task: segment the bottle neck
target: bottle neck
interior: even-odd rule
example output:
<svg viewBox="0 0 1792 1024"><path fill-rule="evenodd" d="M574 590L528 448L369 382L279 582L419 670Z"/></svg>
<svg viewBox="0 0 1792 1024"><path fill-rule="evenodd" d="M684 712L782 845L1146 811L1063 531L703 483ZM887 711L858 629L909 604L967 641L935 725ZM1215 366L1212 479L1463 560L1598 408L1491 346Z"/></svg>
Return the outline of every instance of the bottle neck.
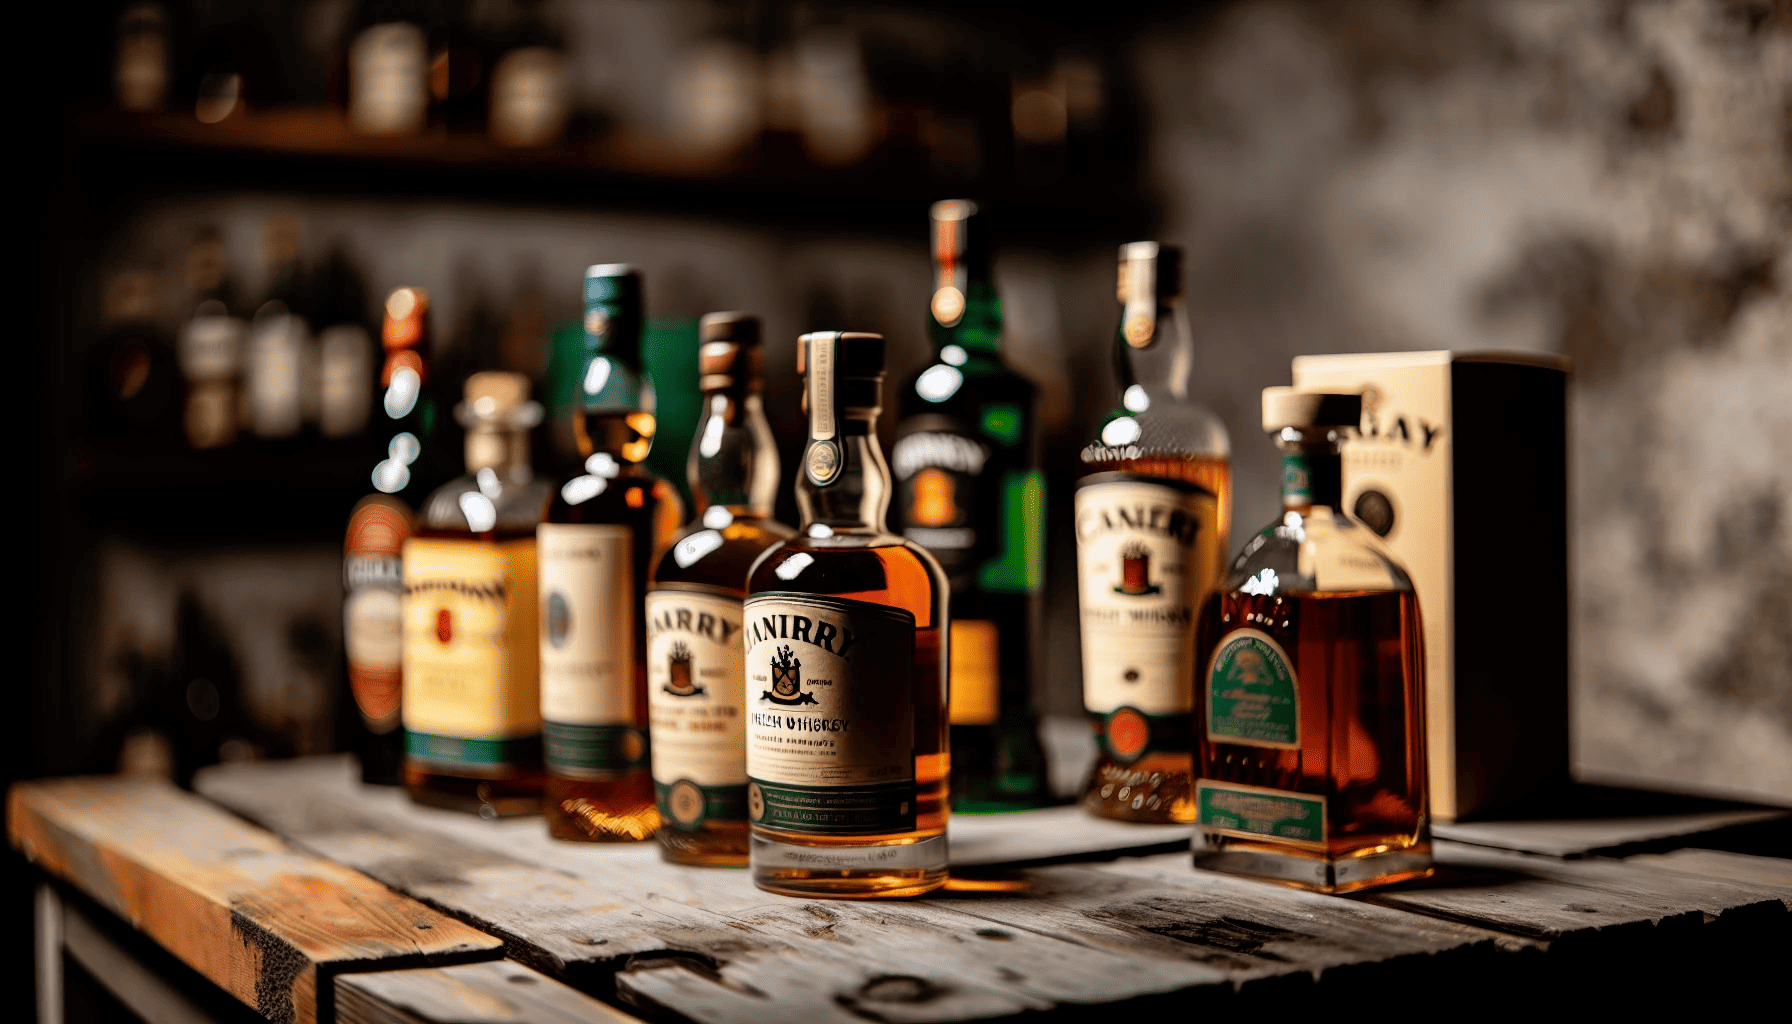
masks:
<svg viewBox="0 0 1792 1024"><path fill-rule="evenodd" d="M876 409L853 409L841 418L841 434L830 442L810 441L805 459L811 458L818 445L837 444L842 464L837 476L826 486L815 485L807 472L798 472L796 494L804 533L817 525L824 526L836 533L883 534L886 530L886 517L891 495L890 473L875 432Z"/></svg>
<svg viewBox="0 0 1792 1024"><path fill-rule="evenodd" d="M761 395L746 388L729 388L704 392L703 409L691 447L686 471L698 512L712 506L722 506L735 516L770 518L779 482L779 464L776 446L764 413Z"/></svg>
<svg viewBox="0 0 1792 1024"><path fill-rule="evenodd" d="M476 426L468 429L465 438L465 458L467 473L473 476L488 467L506 478L529 477L532 473L529 446L529 431L490 426Z"/></svg>
<svg viewBox="0 0 1792 1024"><path fill-rule="evenodd" d="M1342 505L1341 464L1338 432L1320 430L1304 431L1291 428L1284 430L1276 445L1283 453L1281 490L1283 510L1304 513L1316 507L1325 507L1336 510Z"/></svg>
<svg viewBox="0 0 1792 1024"><path fill-rule="evenodd" d="M1193 340L1180 297L1158 300L1154 306L1143 309L1124 306L1115 342L1115 362L1116 376L1122 393L1136 385L1151 393L1163 392L1178 400L1186 399L1194 362Z"/></svg>
<svg viewBox="0 0 1792 1024"><path fill-rule="evenodd" d="M1003 307L993 283L984 272L969 274L960 291L945 270L936 263L936 292L929 319L930 337L937 353L948 346L955 345L966 351L996 355L1000 354L1003 323ZM958 298L942 298L945 288L955 288ZM949 315L956 311L959 315L954 319Z"/></svg>

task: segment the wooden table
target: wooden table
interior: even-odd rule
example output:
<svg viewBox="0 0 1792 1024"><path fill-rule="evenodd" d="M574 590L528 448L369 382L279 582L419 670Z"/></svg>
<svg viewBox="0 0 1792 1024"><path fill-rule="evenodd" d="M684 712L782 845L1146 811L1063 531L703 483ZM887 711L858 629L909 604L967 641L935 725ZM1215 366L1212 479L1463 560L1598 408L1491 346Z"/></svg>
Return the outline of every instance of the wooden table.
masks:
<svg viewBox="0 0 1792 1024"><path fill-rule="evenodd" d="M1480 1009L1520 1010L1552 990L1655 1009L1669 994L1776 977L1792 944L1792 860L1698 848L1723 836L1780 853L1788 815L1771 809L1723 808L1578 821L1439 827L1439 876L1425 884L1339 899L1193 870L1183 829L1098 822L1071 808L953 821L954 881L931 898L882 904L791 899L756 891L742 872L664 865L653 845L591 846L550 841L538 818L492 822L412 805L397 791L359 785L346 758L225 765L200 774L196 796L138 779L75 779L17 784L8 795L11 842L55 880L39 893L40 1001L58 1004L60 949L151 1022L221 1017L128 954L128 933L142 935L235 1000L273 1021L887 1021L946 1021L1034 1014L1108 1019L1117 1013L1267 1008L1472 996Z"/></svg>

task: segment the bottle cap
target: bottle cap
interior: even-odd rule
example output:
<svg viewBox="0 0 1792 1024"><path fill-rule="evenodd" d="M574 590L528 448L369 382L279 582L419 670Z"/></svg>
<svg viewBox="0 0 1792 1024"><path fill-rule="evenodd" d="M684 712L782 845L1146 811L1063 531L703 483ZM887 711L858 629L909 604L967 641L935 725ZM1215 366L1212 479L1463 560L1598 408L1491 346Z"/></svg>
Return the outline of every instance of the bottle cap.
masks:
<svg viewBox="0 0 1792 1024"><path fill-rule="evenodd" d="M832 375L841 380L881 381L885 371L884 356L884 340L881 334L862 332L813 332L799 336L797 355L797 372L806 376L810 373L809 354L813 343L825 338L834 340Z"/></svg>
<svg viewBox="0 0 1792 1024"><path fill-rule="evenodd" d="M1292 387L1279 386L1264 389L1262 393L1262 423L1264 431L1275 432L1288 428L1356 428L1361 421L1362 397L1354 393L1330 393L1302 391Z"/></svg>
<svg viewBox="0 0 1792 1024"><path fill-rule="evenodd" d="M717 312L704 315L699 322L699 390L706 392L728 389L738 385L755 386L761 378L763 369L763 349L761 343L760 320L755 316L742 312Z"/></svg>
<svg viewBox="0 0 1792 1024"><path fill-rule="evenodd" d="M636 267L630 264L616 263L595 265L587 268L584 284L585 316L585 329L591 343L601 350L620 344L626 347L638 345L642 315L643 295L641 275Z"/></svg>
<svg viewBox="0 0 1792 1024"><path fill-rule="evenodd" d="M386 300L382 336L383 346L388 349L402 349L414 346L422 339L429 306L428 291L418 287L400 287L392 291Z"/></svg>
<svg viewBox="0 0 1792 1024"><path fill-rule="evenodd" d="M465 402L456 410L458 420L468 428L483 427L503 429L527 429L539 424L543 408L537 403L529 400L530 380L525 374L501 371L480 371L469 376L464 385Z"/></svg>

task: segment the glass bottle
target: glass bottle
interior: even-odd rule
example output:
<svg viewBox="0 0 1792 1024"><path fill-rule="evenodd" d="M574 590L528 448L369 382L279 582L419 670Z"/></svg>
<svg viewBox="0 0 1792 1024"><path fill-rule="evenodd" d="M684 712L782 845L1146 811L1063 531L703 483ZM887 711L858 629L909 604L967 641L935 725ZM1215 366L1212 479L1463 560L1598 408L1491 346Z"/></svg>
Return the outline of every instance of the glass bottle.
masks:
<svg viewBox="0 0 1792 1024"><path fill-rule="evenodd" d="M402 561L403 544L413 533L413 511L401 501L378 493L364 497L351 512L344 542L344 667L349 696L337 720L347 736L345 744L360 761L362 782L394 786L401 782L405 738L400 719L403 644Z"/></svg>
<svg viewBox="0 0 1792 1024"><path fill-rule="evenodd" d="M1431 874L1425 745L1423 637L1417 595L1406 572L1375 533L1342 509L1339 442L1361 419L1358 395L1306 393L1277 386L1263 391L1263 424L1283 453L1283 516L1248 540L1203 613L1195 865L1254 876L1325 892L1345 892Z"/></svg>
<svg viewBox="0 0 1792 1024"><path fill-rule="evenodd" d="M381 458L372 467L371 480L376 490L417 506L438 486L457 475L445 439L437 396L441 389L434 373L429 293L423 288L402 287L393 290L385 301L381 337L385 357L379 377L380 396L375 428Z"/></svg>
<svg viewBox="0 0 1792 1024"><path fill-rule="evenodd" d="M758 318L738 313L711 313L700 321L699 366L704 409L688 459L688 478L698 511L695 519L679 532L655 564L646 598L649 697L653 772L662 825L658 834L665 860L686 864L744 866L748 856L744 710L745 664L741 639L742 605L749 568L768 547L792 537L794 531L770 518L780 476L778 454L762 407L763 357Z"/></svg>
<svg viewBox="0 0 1792 1024"><path fill-rule="evenodd" d="M947 730L948 589L943 571L925 549L888 532L884 524L891 492L889 472L875 434L884 364L883 338L876 334L828 332L800 337L797 364L804 375L808 438L796 490L803 523L797 535L767 550L750 571L745 609L748 807L753 881L768 891L804 896L879 897L915 895L943 886L947 876L946 824L950 763Z"/></svg>
<svg viewBox="0 0 1792 1024"><path fill-rule="evenodd" d="M540 527L542 628L539 643L542 671L541 703L547 772L544 809L550 834L559 840L632 841L649 838L660 824L649 761L645 629L642 600L649 568L684 518L676 488L645 467L656 429L652 388L641 369L641 341L644 325L641 277L633 266L613 264L589 267L585 280L587 357L573 427L585 471L566 481L553 499L546 522Z"/></svg>
<svg viewBox="0 0 1792 1024"><path fill-rule="evenodd" d="M1179 250L1149 241L1121 247L1118 290L1122 319L1116 336L1116 365L1122 403L1100 422L1096 438L1081 453L1082 471L1074 501L1085 706L1096 734L1098 755L1081 804L1099 816L1145 822L1194 821L1192 723L1197 611L1219 575L1226 546L1231 490L1228 434L1217 416L1188 397L1195 353L1183 307Z"/></svg>
<svg viewBox="0 0 1792 1024"><path fill-rule="evenodd" d="M466 474L438 488L422 503L415 535L403 545L403 691L400 703L406 735L405 788L416 802L476 812L486 818L539 810L542 784L538 683L536 526L542 521L551 493L550 483L533 475L529 461L529 430L540 422L541 408L528 400L529 381L524 375L489 371L469 376L457 415L465 429Z"/></svg>
<svg viewBox="0 0 1792 1024"><path fill-rule="evenodd" d="M992 279L993 252L977 205L963 199L935 202L931 214L936 283L928 322L937 360L908 377L899 392L900 417L890 459L896 489L895 516L905 537L928 549L946 573L952 593L950 719L954 811L999 812L1043 806L1050 796L1031 683L1044 574L1044 484L1037 427L1038 388L1001 359L1002 306Z"/></svg>

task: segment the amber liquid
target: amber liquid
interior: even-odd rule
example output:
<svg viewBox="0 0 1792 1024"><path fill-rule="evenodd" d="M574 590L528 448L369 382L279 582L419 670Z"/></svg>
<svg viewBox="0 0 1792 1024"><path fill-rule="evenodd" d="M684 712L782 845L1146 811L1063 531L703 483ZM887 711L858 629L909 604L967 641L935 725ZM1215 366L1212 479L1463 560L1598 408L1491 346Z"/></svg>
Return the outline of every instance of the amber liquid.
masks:
<svg viewBox="0 0 1792 1024"><path fill-rule="evenodd" d="M546 517L549 523L627 525L633 530L635 657L631 726L644 732L648 729L645 620L641 602L650 568L683 519L682 501L673 486L629 459L646 458L654 428L650 414L589 415L577 423L581 445L597 444L624 457L616 458L619 474L608 479L604 491L582 502L570 504L563 493L557 493ZM631 842L650 838L661 824L651 772L647 767L626 771L571 771L548 766L543 795L543 811L550 835L556 839L592 842Z"/></svg>
<svg viewBox="0 0 1792 1024"><path fill-rule="evenodd" d="M1115 760L1097 742L1097 757L1080 805L1095 815L1120 820L1151 823L1192 823L1196 818L1194 783L1194 737L1189 736L1173 750L1153 749L1131 763ZM1084 452L1084 474L1122 472L1146 479L1174 480L1199 486L1217 496L1217 522L1222 533L1216 549L1221 563L1210 567L1210 580L1219 581L1229 548L1228 525L1230 521L1231 483L1229 459L1211 456L1147 455L1134 458L1111 457L1116 449L1094 446ZM1091 728L1099 735L1102 723L1091 716ZM1192 607L1201 608L1200 597Z"/></svg>
<svg viewBox="0 0 1792 1024"><path fill-rule="evenodd" d="M749 516L743 513L721 530L722 544L687 566L679 566L673 558L662 558L653 575L653 585L671 584L680 589L705 591L739 600L744 598L744 586L754 561L768 548L791 537L794 531L777 522ZM724 867L746 866L748 859L748 822L705 818L695 829L666 824L657 833L665 860L689 865ZM674 545L689 534L703 531L702 525L692 525L673 538Z"/></svg>
<svg viewBox="0 0 1792 1024"><path fill-rule="evenodd" d="M541 764L467 765L448 772L441 765L421 763L405 758L402 782L411 799L420 804L474 813L487 818L533 814L540 810L545 776ZM500 529L477 534L448 530L417 529L415 536L422 538L440 538L483 541L494 544L534 538L534 531ZM534 621L512 624L511 642L534 643Z"/></svg>
<svg viewBox="0 0 1792 1024"><path fill-rule="evenodd" d="M870 547L809 546L800 538L786 543L760 562L749 579L748 593L780 591L841 598L903 609L914 616L916 625L912 675L917 812L914 831L848 836L811 835L751 826L755 834L785 845L849 848L911 844L942 836L946 830L950 760L947 742L947 692L941 660L945 581L942 573L912 545L889 536L889 543ZM754 883L767 890L798 896L891 897L918 895L945 884L946 869L871 869L827 870L762 866L755 869ZM774 570L800 553L815 560L789 580L778 578Z"/></svg>
<svg viewBox="0 0 1792 1024"><path fill-rule="evenodd" d="M1225 836L1217 839L1223 846L1335 861L1395 851L1429 853L1423 689L1423 647L1418 604L1411 591L1247 594L1233 590L1210 601L1203 621L1202 668L1217 643L1234 628L1249 627L1268 633L1289 655L1297 678L1300 749L1281 749L1206 740L1204 724L1198 746L1201 775L1206 779L1315 795L1326 800L1327 838L1323 844L1298 844ZM1339 892L1430 873L1429 869L1382 876L1333 889ZM1204 685L1197 690L1197 706L1204 711L1207 698Z"/></svg>

